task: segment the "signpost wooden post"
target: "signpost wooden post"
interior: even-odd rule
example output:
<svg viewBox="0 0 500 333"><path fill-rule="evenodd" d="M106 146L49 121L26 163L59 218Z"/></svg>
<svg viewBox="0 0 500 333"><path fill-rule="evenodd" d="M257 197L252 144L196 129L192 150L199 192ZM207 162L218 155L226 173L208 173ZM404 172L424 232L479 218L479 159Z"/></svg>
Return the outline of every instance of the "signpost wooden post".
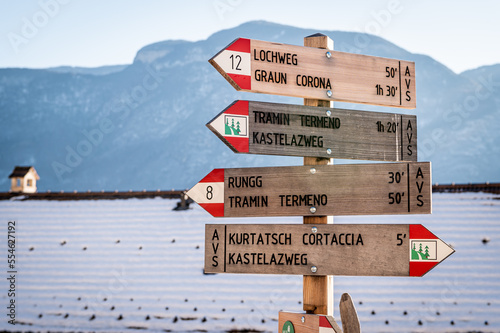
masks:
<svg viewBox="0 0 500 333"><path fill-rule="evenodd" d="M329 37L316 35L307 38L312 41L304 46L289 45L243 38L238 38L218 53L209 61L235 89L243 91L301 97L323 100L330 100L415 109L416 104L415 66L414 62L326 50L322 38Z"/></svg>
<svg viewBox="0 0 500 333"><path fill-rule="evenodd" d="M207 124L208 128L236 153L244 153L289 156L302 156L349 159L388 161L417 161L417 127L416 116L409 115L340 109L326 107L291 105L240 100L234 102ZM331 101L325 101L326 106Z"/></svg>
<svg viewBox="0 0 500 333"><path fill-rule="evenodd" d="M320 314L333 316L333 296L334 292L333 287L333 275L313 276L303 275L303 310L311 314ZM333 53L334 43L329 37L322 34L316 34L304 38L304 47L323 49L328 51L321 51L327 55ZM329 214L332 216L314 216L310 217L306 216L303 217L303 224L333 224L333 214ZM313 157L305 156L303 162L304 166L324 165L333 164L333 159L327 158ZM333 108L333 102L325 99L314 99L304 98L304 105L314 107L324 107ZM327 97L330 95L327 90Z"/></svg>

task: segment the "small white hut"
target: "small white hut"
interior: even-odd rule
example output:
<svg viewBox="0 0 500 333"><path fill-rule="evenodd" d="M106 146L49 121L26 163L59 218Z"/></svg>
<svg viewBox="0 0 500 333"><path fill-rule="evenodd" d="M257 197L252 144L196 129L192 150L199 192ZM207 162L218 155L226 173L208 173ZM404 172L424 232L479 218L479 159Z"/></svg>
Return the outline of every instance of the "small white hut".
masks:
<svg viewBox="0 0 500 333"><path fill-rule="evenodd" d="M11 185L10 192L33 193L37 192L36 181L40 179L36 171L33 166L25 166L27 167L20 166L16 166L13 171L8 177L11 178Z"/></svg>

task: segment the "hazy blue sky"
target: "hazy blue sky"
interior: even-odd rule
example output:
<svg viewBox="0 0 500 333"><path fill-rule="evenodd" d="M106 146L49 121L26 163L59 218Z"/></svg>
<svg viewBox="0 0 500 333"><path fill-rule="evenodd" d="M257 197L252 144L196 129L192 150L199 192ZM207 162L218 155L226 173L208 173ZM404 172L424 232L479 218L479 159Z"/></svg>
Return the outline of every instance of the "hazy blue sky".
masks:
<svg viewBox="0 0 500 333"><path fill-rule="evenodd" d="M417 1L401 0L360 0L356 1L318 0L181 0L177 1L157 0L31 0L17 1L0 0L0 67L22 67L41 68L65 65L91 67L114 64L131 64L136 52L142 47L153 42L170 39L202 40L219 30L230 28L251 20L262 20L308 28L365 32L380 36L412 52L430 55L456 72L500 62L500 1L488 0L463 1L459 0L421 0Z"/></svg>

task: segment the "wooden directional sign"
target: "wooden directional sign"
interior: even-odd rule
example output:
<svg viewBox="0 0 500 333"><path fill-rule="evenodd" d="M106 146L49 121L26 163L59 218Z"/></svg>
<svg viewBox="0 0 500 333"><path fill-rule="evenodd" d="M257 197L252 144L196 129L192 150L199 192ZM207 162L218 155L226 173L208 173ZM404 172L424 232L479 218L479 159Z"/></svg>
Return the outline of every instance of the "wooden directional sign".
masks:
<svg viewBox="0 0 500 333"><path fill-rule="evenodd" d="M315 48L283 44L240 38L238 38L208 61L238 90L316 99L341 101L407 108L412 109L416 107L415 75L415 66L414 62L347 53Z"/></svg>
<svg viewBox="0 0 500 333"><path fill-rule="evenodd" d="M454 252L453 249L420 224L329 224L323 225L285 224L208 224L205 229L205 272L210 273L290 274L305 275L393 276L422 276Z"/></svg>
<svg viewBox="0 0 500 333"><path fill-rule="evenodd" d="M269 103L240 100L234 102L206 125L235 152L240 153L333 158L389 161L417 161L417 129L416 116L387 113L338 109Z"/></svg>
<svg viewBox="0 0 500 333"><path fill-rule="evenodd" d="M431 171L430 162L410 162L406 163L360 164L279 167L222 169L215 169L186 193L214 217L284 216L368 215L393 214L431 214Z"/></svg>
<svg viewBox="0 0 500 333"><path fill-rule="evenodd" d="M343 332L332 316L300 313L284 312L280 311L279 314L278 327L280 328L279 333L341 333Z"/></svg>

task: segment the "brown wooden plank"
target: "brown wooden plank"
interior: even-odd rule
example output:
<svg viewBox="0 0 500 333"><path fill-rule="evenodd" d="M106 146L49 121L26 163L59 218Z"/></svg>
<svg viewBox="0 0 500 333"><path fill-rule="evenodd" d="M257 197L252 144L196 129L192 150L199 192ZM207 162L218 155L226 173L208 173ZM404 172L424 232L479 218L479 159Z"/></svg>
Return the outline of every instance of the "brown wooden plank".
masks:
<svg viewBox="0 0 500 333"><path fill-rule="evenodd" d="M205 271L210 273L291 274L316 276L329 275L372 276L422 276L454 252L452 248L420 224L327 224L319 225L291 224L208 224L205 230Z"/></svg>
<svg viewBox="0 0 500 333"><path fill-rule="evenodd" d="M270 103L250 101L235 101L206 125L233 151L241 153L293 156L303 156L331 158L388 161L417 161L417 125L416 116L399 114L318 107ZM234 120L241 127L240 135L226 134L225 124ZM247 141L246 145L237 146L242 140Z"/></svg>
<svg viewBox="0 0 500 333"><path fill-rule="evenodd" d="M398 235L409 235L409 225L353 225L337 224L315 225L316 233L311 225L289 224L285 225L239 224L218 225L206 225L205 244L205 271L209 273L291 274L316 276L325 275L379 276L409 276L409 236L398 241ZM317 271L311 270L314 265ZM323 290L315 290L319 293Z"/></svg>
<svg viewBox="0 0 500 333"><path fill-rule="evenodd" d="M401 214L431 214L431 171L430 162L410 162L404 163L354 164L255 168L215 169L203 180L186 193L215 217L285 216L370 215ZM220 180L214 181L210 180L215 173L220 174Z"/></svg>
<svg viewBox="0 0 500 333"><path fill-rule="evenodd" d="M334 51L329 51L331 56L327 58L326 51L318 48L283 44L239 38L217 54L209 61L237 90L317 99L321 99L407 108L412 109L416 107L415 62ZM326 94L330 91L331 95Z"/></svg>

